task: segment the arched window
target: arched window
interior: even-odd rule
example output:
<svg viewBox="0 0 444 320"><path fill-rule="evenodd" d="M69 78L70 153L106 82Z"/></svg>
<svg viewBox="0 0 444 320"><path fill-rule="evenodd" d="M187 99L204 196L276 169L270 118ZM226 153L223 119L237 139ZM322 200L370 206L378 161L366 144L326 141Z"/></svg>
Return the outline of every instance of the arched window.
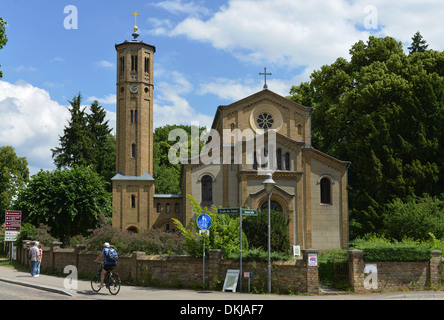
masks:
<svg viewBox="0 0 444 320"><path fill-rule="evenodd" d="M157 213L160 213L161 211L161 204L159 203L157 203L156 208Z"/></svg>
<svg viewBox="0 0 444 320"><path fill-rule="evenodd" d="M273 210L281 212L283 211L282 208L279 203L278 203L274 201L270 201L270 209ZM268 210L268 201L265 201L260 208L261 211Z"/></svg>
<svg viewBox="0 0 444 320"><path fill-rule="evenodd" d="M331 180L325 177L321 179L320 183L321 203L324 204L331 204Z"/></svg>
<svg viewBox="0 0 444 320"><path fill-rule="evenodd" d="M170 213L170 205L168 202L166 205L166 213Z"/></svg>
<svg viewBox="0 0 444 320"><path fill-rule="evenodd" d="M212 179L209 175L205 175L201 180L202 190L202 202L207 202L211 203L212 201Z"/></svg>

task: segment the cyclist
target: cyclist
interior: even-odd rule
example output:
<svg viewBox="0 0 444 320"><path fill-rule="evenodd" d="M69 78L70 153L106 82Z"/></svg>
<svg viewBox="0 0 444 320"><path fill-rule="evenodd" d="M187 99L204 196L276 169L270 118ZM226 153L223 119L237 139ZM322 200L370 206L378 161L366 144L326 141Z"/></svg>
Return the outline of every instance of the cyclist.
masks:
<svg viewBox="0 0 444 320"><path fill-rule="evenodd" d="M110 248L110 244L106 242L106 243L103 244L103 250L99 255L94 261L96 264L103 256L105 259L105 264L102 270L101 277L101 282L100 287L104 287L104 280L105 276L108 271L110 272L116 267L117 261L111 261L108 257Z"/></svg>

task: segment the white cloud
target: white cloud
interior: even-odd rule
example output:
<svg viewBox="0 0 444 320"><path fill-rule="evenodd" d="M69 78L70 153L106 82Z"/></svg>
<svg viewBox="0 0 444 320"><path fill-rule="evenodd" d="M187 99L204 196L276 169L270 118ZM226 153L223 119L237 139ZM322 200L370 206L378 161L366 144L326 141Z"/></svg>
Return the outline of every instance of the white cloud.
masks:
<svg viewBox="0 0 444 320"><path fill-rule="evenodd" d="M305 66L311 70L318 69L323 65L332 63L338 57L349 57L349 50L353 44L360 40L367 40L370 34L381 36L391 36L409 46L413 35L418 29L431 46L437 50L444 50L442 39L444 4L439 0L396 0L390 1L374 0L370 2L366 0L240 0L229 0L227 5L221 7L208 18L190 15L175 23L158 21L154 32L172 37L183 36L196 41L209 43L215 48L227 51L241 61L262 65L275 64L281 66L296 67ZM366 28L365 26L372 14L376 14L377 29Z"/></svg>
<svg viewBox="0 0 444 320"><path fill-rule="evenodd" d="M87 101L92 102L96 100L100 103L103 104L116 104L116 94L109 94L104 97L105 98L100 98L93 96L87 98Z"/></svg>
<svg viewBox="0 0 444 320"><path fill-rule="evenodd" d="M152 5L161 8L173 14L185 14L195 16L208 15L210 11L205 7L201 5L196 4L192 1L190 2L184 3L180 0L169 0L167 1L163 1Z"/></svg>
<svg viewBox="0 0 444 320"><path fill-rule="evenodd" d="M68 109L52 100L48 92L42 89L33 86L22 81L12 84L4 81L0 81L0 146L10 145L15 148L16 153L20 156L26 157L32 174L36 173L39 169L52 169L53 165L51 148L58 146L59 142L59 135L63 135L63 130L70 116Z"/></svg>
<svg viewBox="0 0 444 320"><path fill-rule="evenodd" d="M108 69L115 68L115 65L112 63L108 61L104 60L98 62L95 64L99 67Z"/></svg>
<svg viewBox="0 0 444 320"><path fill-rule="evenodd" d="M167 75L165 73L163 81L157 82L156 89L156 97L154 100L154 127L160 127L169 124L176 124L191 125L191 121L198 121L200 126L210 127L212 123L212 116L205 115L196 111L183 96L191 92L193 88L190 82L181 74L177 72L172 72Z"/></svg>

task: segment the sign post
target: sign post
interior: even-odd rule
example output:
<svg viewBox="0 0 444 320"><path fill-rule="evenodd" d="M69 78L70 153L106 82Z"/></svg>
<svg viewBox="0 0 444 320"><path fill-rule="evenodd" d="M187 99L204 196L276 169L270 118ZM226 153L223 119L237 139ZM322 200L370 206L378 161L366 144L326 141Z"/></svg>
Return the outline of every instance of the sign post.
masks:
<svg viewBox="0 0 444 320"><path fill-rule="evenodd" d="M206 214L201 214L197 219L197 224L200 229L199 234L201 234L205 233L208 237L209 233L209 230L207 230L211 227L212 221L210 216ZM205 239L203 239L203 290L205 287Z"/></svg>
<svg viewBox="0 0 444 320"><path fill-rule="evenodd" d="M240 270L240 274L242 274L242 216L256 216L258 215L258 211L253 209L241 208L218 208L217 210L217 214L239 214L240 222ZM242 280L241 278L240 285L240 290L242 293Z"/></svg>
<svg viewBox="0 0 444 320"><path fill-rule="evenodd" d="M17 240L18 233L20 232L21 226L21 218L22 212L20 211L14 211L9 210L5 211L5 242L8 241L11 243L11 254L10 252L11 261L12 263L13 257L14 247L13 242Z"/></svg>

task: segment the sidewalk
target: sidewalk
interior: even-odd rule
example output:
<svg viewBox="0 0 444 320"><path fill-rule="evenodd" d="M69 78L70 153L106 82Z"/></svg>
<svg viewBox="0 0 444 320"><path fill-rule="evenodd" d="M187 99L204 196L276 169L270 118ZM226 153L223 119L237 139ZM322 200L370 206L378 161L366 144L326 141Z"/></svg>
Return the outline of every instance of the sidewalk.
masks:
<svg viewBox="0 0 444 320"><path fill-rule="evenodd" d="M120 292L115 296L111 295L106 288L102 288L100 292L96 293L91 290L90 281L82 280L77 280L77 288L71 288L72 284L69 280L64 277L51 276L42 274L38 277L31 277L29 271L22 271L9 267L0 267L0 281L31 287L73 297L75 299L90 299L131 300L219 300L231 301L240 300L253 300L257 301L272 300L276 301L303 300L395 300L403 299L416 300L444 300L444 291L399 292L378 293L370 294L341 294L341 292L330 292L330 294L312 295L288 295L266 294L255 294L226 292L214 291L200 291L185 289L174 289L152 288L132 286L122 286Z"/></svg>

